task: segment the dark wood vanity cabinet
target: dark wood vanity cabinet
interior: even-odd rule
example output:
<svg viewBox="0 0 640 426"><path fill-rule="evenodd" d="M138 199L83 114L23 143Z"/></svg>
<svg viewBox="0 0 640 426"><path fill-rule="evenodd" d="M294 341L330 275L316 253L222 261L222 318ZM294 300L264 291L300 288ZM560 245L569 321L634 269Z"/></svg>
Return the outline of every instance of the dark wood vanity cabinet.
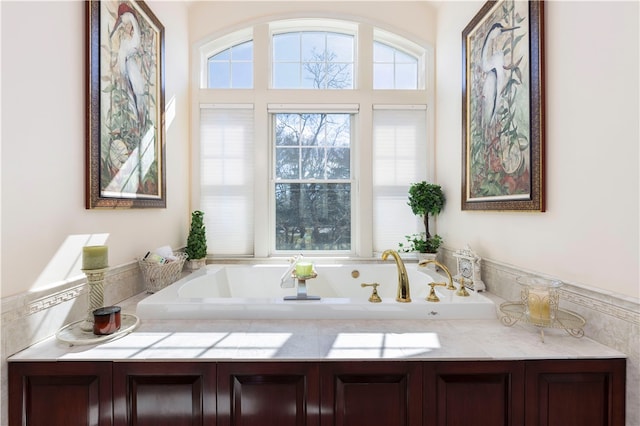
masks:
<svg viewBox="0 0 640 426"><path fill-rule="evenodd" d="M200 362L196 361L132 362L9 362L9 426L58 425L117 425L322 426L366 425L371 426L624 426L626 359L601 359L597 360L491 361L294 361Z"/></svg>
<svg viewBox="0 0 640 426"><path fill-rule="evenodd" d="M422 364L418 362L351 362L343 361L322 363L312 362L218 363L217 395L218 413L218 426L317 426L321 425L344 426L364 424L368 426L422 426Z"/></svg>
<svg viewBox="0 0 640 426"><path fill-rule="evenodd" d="M321 414L321 425L340 426L365 425L370 426L422 426L423 395L422 378L422 362L391 361L385 362L361 362L329 362L320 364Z"/></svg>
<svg viewBox="0 0 640 426"><path fill-rule="evenodd" d="M218 426L319 426L319 393L318 364L305 362L241 363L219 363L218 368L217 390L218 412Z"/></svg>
<svg viewBox="0 0 640 426"><path fill-rule="evenodd" d="M9 378L9 426L51 426L55 425L78 426L94 425L101 426L112 426L112 371L110 362L18 362L9 364L8 372Z"/></svg>
<svg viewBox="0 0 640 426"><path fill-rule="evenodd" d="M425 396L423 407L425 425L444 426L514 426L523 424L525 362L495 361L457 362L447 362L425 363L423 367Z"/></svg>
<svg viewBox="0 0 640 426"><path fill-rule="evenodd" d="M115 362L113 366L113 400L114 426L134 425L139 426L187 426L214 425L216 418L216 363L182 362Z"/></svg>
<svg viewBox="0 0 640 426"><path fill-rule="evenodd" d="M626 359L611 359L609 360L583 360L559 361L543 360L526 362L525 391L526 398L525 413L525 425L533 426L612 426L625 424L625 401Z"/></svg>

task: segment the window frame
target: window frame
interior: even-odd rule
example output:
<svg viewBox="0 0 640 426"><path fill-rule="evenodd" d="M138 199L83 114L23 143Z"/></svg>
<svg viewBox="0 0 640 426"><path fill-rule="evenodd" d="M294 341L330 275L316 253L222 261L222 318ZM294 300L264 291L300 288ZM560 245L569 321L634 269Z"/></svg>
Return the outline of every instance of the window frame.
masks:
<svg viewBox="0 0 640 426"><path fill-rule="evenodd" d="M269 61L268 63L269 83L268 87L273 90L313 90L317 91L326 90L336 90L334 89L315 89L293 88L273 88L273 36L294 32L329 32L350 35L354 37L353 68L353 80L352 87L344 90L355 90L358 86L358 40L358 24L351 21L330 19L304 18L302 19L293 19L273 21L269 23Z"/></svg>
<svg viewBox="0 0 640 426"><path fill-rule="evenodd" d="M279 183L346 183L350 184L350 195L351 225L350 236L351 246L349 250L316 250L302 251L302 253L312 256L355 256L356 252L354 244L355 239L354 224L354 219L357 215L357 192L358 184L355 158L357 151L357 138L355 134L359 109L359 105L353 104L340 104L326 105L304 104L277 105L273 104L268 106L270 129L270 156L269 160L270 170L269 201L270 231L269 238L270 256L288 256L300 253L300 250L277 250L276 245L277 238L275 234L276 224L276 208L275 185ZM305 113L350 114L350 179L344 179L319 180L310 179L288 179L280 180L276 178L275 156L277 147L276 142L275 115L281 113L296 114Z"/></svg>
<svg viewBox="0 0 640 426"><path fill-rule="evenodd" d="M207 88L224 89L253 89L253 39L247 41L235 44L225 49L218 51L207 58ZM227 81L229 87L211 87L212 80L211 65L213 63L226 64L229 70L228 83ZM246 87L238 87L236 82L234 70L234 65L239 65L241 64L250 64L251 76L251 84ZM249 44L251 45L251 60L239 60L234 58L234 49ZM229 58L224 60L215 60L214 57L228 51Z"/></svg>
<svg viewBox="0 0 640 426"><path fill-rule="evenodd" d="M198 55L193 55L199 57L198 66L193 68L199 70L199 83L198 87L201 89L209 89L208 84L209 79L208 72L208 59L217 54L222 52L227 49L246 42L253 41L254 37L254 32L252 26L244 29L220 36L204 42L197 48ZM252 65L254 77L253 87L255 88L255 52L254 54ZM219 88L211 90L252 90L252 88L248 89L228 88ZM252 47L255 49L255 45Z"/></svg>
<svg viewBox="0 0 640 426"><path fill-rule="evenodd" d="M251 34L254 42L254 89L209 89L192 84L192 111L197 111L201 103L240 104L252 104L254 108L255 132L254 156L256 176L254 205L274 208L270 200L271 170L272 159L271 144L272 121L269 117L268 105L277 104L281 105L296 104L309 99L312 90L314 106L323 108L329 105L359 105L353 130L354 141L352 151L354 178L357 182L352 190L352 253L346 257L369 259L380 255L373 252L372 215L371 148L373 105L427 105L427 158L423 159L427 169L427 179L434 180L434 163L435 113L431 107L434 103L434 50L432 45L417 38L408 41L423 50L424 70L419 72L419 78L424 79L424 87L416 90L372 90L372 57L373 41L379 39L380 31L373 23L314 18L310 19L279 19L272 17L255 22L243 33ZM281 89L271 89L271 34L279 29L300 28L300 23L311 23L303 30L314 29L335 31L346 26L356 32L354 90ZM264 209L256 209L254 223L255 235L253 258L267 258L276 256L271 248L276 246L270 232L275 223L271 216L264 213ZM203 46L212 45L212 41L223 38L229 40L228 30L222 29L192 45L193 82L200 81L203 74L202 59ZM199 165L199 122L197 114L191 114L192 136L191 164ZM191 188L192 209L198 209L200 196L198 166L191 168L193 184ZM229 257L221 254L211 254L212 257ZM394 29L387 27L383 33L388 33ZM244 31L235 31L231 34L242 34ZM247 39L235 39L236 44ZM416 232L420 224L416 220ZM402 29L397 34L404 34Z"/></svg>
<svg viewBox="0 0 640 426"><path fill-rule="evenodd" d="M373 90L417 90L419 83L418 75L419 63L419 59L410 55L405 52L394 47L376 40L373 43L374 52L373 69L372 73L373 81ZM413 68L415 81L415 87L397 88L398 79L398 73L399 67L404 65L409 65ZM377 65L391 66L393 71L391 74L391 87L376 87L377 77ZM393 58L391 61L376 61L375 53L377 45L389 50ZM408 58L412 58L412 62L399 62L397 56L399 54L401 54Z"/></svg>
<svg viewBox="0 0 640 426"><path fill-rule="evenodd" d="M427 86L427 68L426 64L428 59L428 50L414 42L398 35L378 28L374 28L372 45L377 42L385 45L402 52L417 59L417 76L418 80L416 89L372 89L376 91L389 90L426 90ZM372 60L372 67L374 62Z"/></svg>
<svg viewBox="0 0 640 426"><path fill-rule="evenodd" d="M270 84L272 89L277 90L353 90L356 84L355 71L355 64L356 58L355 51L355 47L357 40L356 36L348 33L332 31L304 30L274 33L271 35L272 46L271 58L270 66L272 78ZM326 44L330 35L336 35L344 37L350 37L351 45L351 62L332 61L314 62L306 60L302 55L304 52L300 50L300 57L298 61L290 60L292 61L274 60L276 38L288 35L295 35L299 38L300 48L302 47L304 36L308 34L322 35ZM351 81L348 87L341 88L319 87L304 86L306 65L311 63L320 64L344 64L351 67L349 75ZM276 86L276 65L287 65L285 64L294 65L298 68L298 86ZM326 46L322 54L327 53ZM328 81L322 81L325 85Z"/></svg>

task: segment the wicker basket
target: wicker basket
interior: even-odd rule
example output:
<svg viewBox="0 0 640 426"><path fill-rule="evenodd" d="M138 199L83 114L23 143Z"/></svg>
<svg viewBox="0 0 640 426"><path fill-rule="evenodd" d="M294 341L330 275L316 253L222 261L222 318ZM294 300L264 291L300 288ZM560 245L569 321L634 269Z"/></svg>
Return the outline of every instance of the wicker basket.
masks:
<svg viewBox="0 0 640 426"><path fill-rule="evenodd" d="M174 252L176 259L163 264L147 261L143 259L139 259L138 262L142 272L145 283L145 288L147 292L154 293L174 282L180 277L184 263L187 258L186 253L180 252Z"/></svg>

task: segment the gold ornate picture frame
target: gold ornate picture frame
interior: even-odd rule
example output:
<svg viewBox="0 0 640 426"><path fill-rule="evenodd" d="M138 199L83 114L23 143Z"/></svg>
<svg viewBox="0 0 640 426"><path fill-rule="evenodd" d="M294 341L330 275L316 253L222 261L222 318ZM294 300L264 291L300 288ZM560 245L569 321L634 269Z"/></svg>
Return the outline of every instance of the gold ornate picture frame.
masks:
<svg viewBox="0 0 640 426"><path fill-rule="evenodd" d="M164 27L143 1L91 1L86 2L88 33L87 55L88 59L87 99L86 208L166 208L165 162L164 83Z"/></svg>
<svg viewBox="0 0 640 426"><path fill-rule="evenodd" d="M544 1L487 1L462 33L463 89L462 121L463 125L462 168L462 210L482 210L545 211L544 132L544 77L543 33Z"/></svg>

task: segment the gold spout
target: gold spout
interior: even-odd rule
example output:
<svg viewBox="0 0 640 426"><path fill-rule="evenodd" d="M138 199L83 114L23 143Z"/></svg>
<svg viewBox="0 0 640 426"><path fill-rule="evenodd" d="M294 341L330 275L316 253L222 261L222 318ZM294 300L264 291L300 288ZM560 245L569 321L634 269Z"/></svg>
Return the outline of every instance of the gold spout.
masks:
<svg viewBox="0 0 640 426"><path fill-rule="evenodd" d="M411 302L410 291L408 276L405 266L402 260L396 251L390 249L384 251L382 255L382 260L386 260L390 254L395 260L398 272L398 283L396 301L403 303Z"/></svg>
<svg viewBox="0 0 640 426"><path fill-rule="evenodd" d="M456 290L456 288L453 283L453 279L451 274L447 267L441 263L437 261L432 259L427 259L429 260L424 260L418 263L418 266L425 266L431 263L433 263L437 266L444 270L448 278L448 283L446 287L447 290Z"/></svg>

